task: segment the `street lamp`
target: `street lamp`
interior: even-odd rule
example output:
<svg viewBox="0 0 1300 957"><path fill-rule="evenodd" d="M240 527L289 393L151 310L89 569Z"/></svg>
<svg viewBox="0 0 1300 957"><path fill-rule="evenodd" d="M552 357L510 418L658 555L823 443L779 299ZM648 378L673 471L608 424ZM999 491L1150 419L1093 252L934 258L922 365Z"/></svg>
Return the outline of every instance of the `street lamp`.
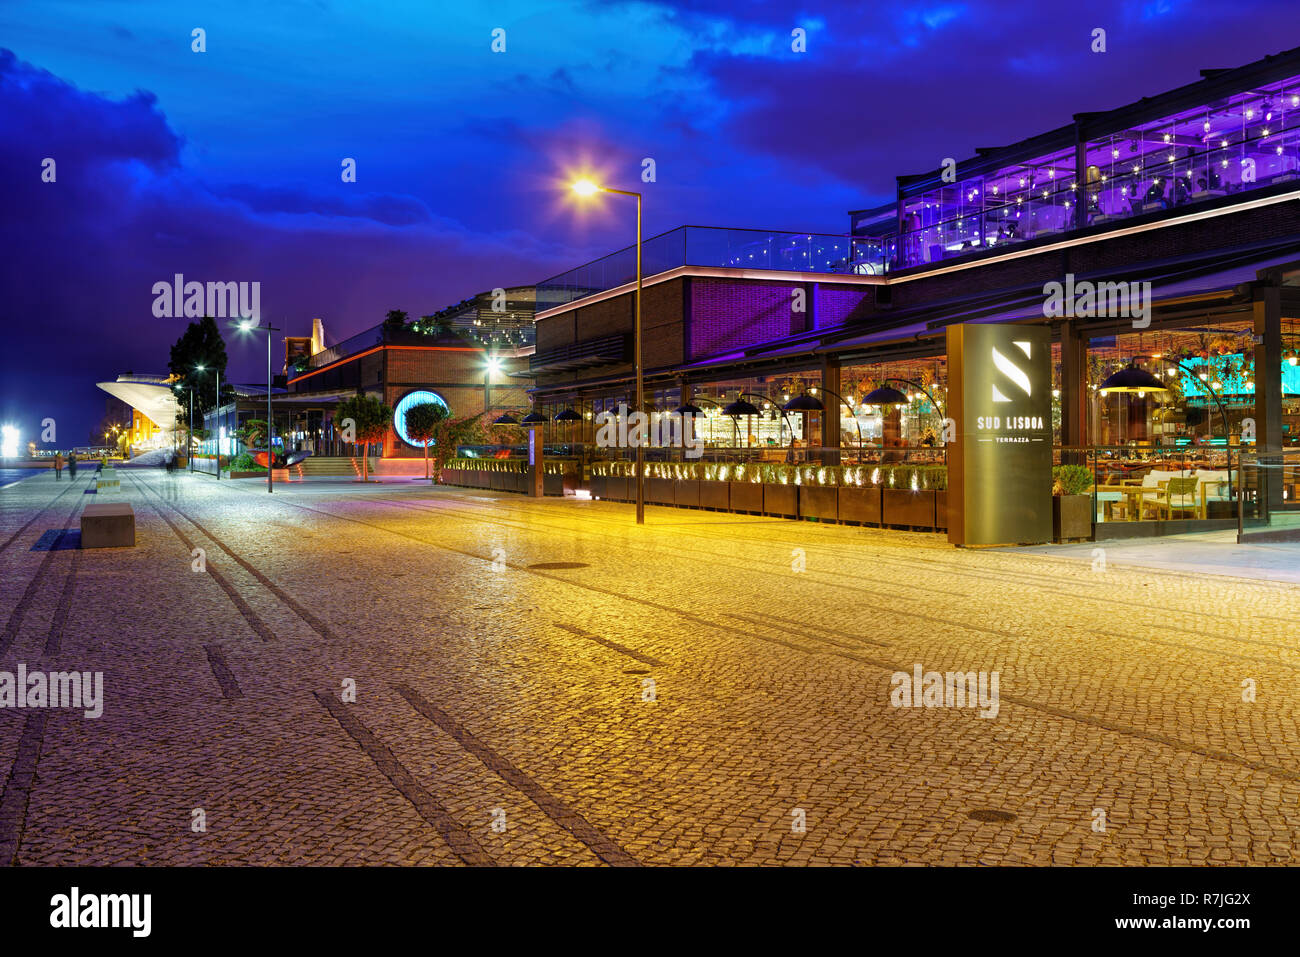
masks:
<svg viewBox="0 0 1300 957"><path fill-rule="evenodd" d="M216 382L216 406L215 408L218 418L219 423L221 405L220 398L220 371L218 367L214 371ZM215 472L215 477L219 482L220 476L220 427L218 426L215 461L216 465ZM198 372L206 371L206 366L200 364L195 367Z"/></svg>
<svg viewBox="0 0 1300 957"><path fill-rule="evenodd" d="M192 385L187 386L189 394L189 400L190 410L187 433L187 457L188 471L193 473L193 458L194 404L194 389ZM194 367L195 371L200 372L205 371L205 366L200 364ZM175 388L180 389L179 384Z"/></svg>
<svg viewBox="0 0 1300 957"><path fill-rule="evenodd" d="M586 197L601 192L635 197L637 209L636 236L636 282L634 322L635 406L637 410L644 410L644 396L641 305L642 299L642 193L600 186L586 179L581 179L571 184L573 191L580 196ZM636 473L635 481L636 493L636 524L644 524L644 443L638 442L635 451Z"/></svg>
<svg viewBox="0 0 1300 957"><path fill-rule="evenodd" d="M272 399L272 337L270 333L283 330L269 325L261 326L259 321L245 318L236 325L241 332L266 331L267 335L267 410L268 414L266 439L267 449L268 493L273 493L273 453L272 442L273 422Z"/></svg>

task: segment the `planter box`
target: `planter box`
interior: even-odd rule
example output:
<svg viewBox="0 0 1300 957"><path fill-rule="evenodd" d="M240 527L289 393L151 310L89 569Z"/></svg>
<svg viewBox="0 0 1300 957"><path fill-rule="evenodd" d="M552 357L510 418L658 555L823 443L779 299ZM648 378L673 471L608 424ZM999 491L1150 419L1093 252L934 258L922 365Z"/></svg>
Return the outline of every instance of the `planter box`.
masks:
<svg viewBox="0 0 1300 957"><path fill-rule="evenodd" d="M763 483L763 514L782 517L797 517L798 512L797 499L798 486L792 485L769 484Z"/></svg>
<svg viewBox="0 0 1300 957"><path fill-rule="evenodd" d="M490 477L489 482L491 488L497 490L503 490L505 486L506 473L501 471L493 471L488 473Z"/></svg>
<svg viewBox="0 0 1300 957"><path fill-rule="evenodd" d="M882 508L884 524L891 525L931 529L935 528L936 493L932 491L916 491L884 488L882 492Z"/></svg>
<svg viewBox="0 0 1300 957"><path fill-rule="evenodd" d="M673 484L675 485L674 494L675 504L681 507L689 507L696 508L700 507L701 491L701 480L675 480Z"/></svg>
<svg viewBox="0 0 1300 957"><path fill-rule="evenodd" d="M764 487L761 483L745 482L728 482L729 509L734 512L762 513L764 509Z"/></svg>
<svg viewBox="0 0 1300 957"><path fill-rule="evenodd" d="M259 470L257 471L232 471L226 473L226 477L233 479L260 478L264 481L267 474L265 470ZM280 481L278 478L273 480Z"/></svg>
<svg viewBox="0 0 1300 957"><path fill-rule="evenodd" d="M645 500L650 503L669 505L675 504L674 489L673 490L674 481L669 479L655 478L647 478L645 485Z"/></svg>
<svg viewBox="0 0 1300 957"><path fill-rule="evenodd" d="M936 529L946 531L948 527L947 514L947 490L938 490L934 492L936 500L936 508L935 525Z"/></svg>
<svg viewBox="0 0 1300 957"><path fill-rule="evenodd" d="M699 505L704 508L711 509L726 510L730 508L729 483L724 481L714 481L704 480L699 482Z"/></svg>
<svg viewBox="0 0 1300 957"><path fill-rule="evenodd" d="M608 497L607 492L608 479L604 476L599 476L593 475L589 480L589 488L593 498L604 499Z"/></svg>
<svg viewBox="0 0 1300 957"><path fill-rule="evenodd" d="M1236 500L1224 501L1207 501L1207 519L1236 519L1238 510ZM1250 515L1250 507L1249 502L1246 509L1246 514Z"/></svg>
<svg viewBox="0 0 1300 957"><path fill-rule="evenodd" d="M837 491L837 507L840 521L879 525L881 521L881 489L877 486L854 486L852 487L840 487Z"/></svg>
<svg viewBox="0 0 1300 957"><path fill-rule="evenodd" d="M1053 496L1053 537L1055 541L1060 542L1076 539L1087 539L1093 536L1092 496L1088 493L1063 496Z"/></svg>
<svg viewBox="0 0 1300 957"><path fill-rule="evenodd" d="M547 474L543 476L543 495L563 496L564 491L564 483L566 476L559 474Z"/></svg>
<svg viewBox="0 0 1300 957"><path fill-rule="evenodd" d="M507 491L518 493L522 493L526 491L526 477L524 474L513 472L502 473L503 479L503 489Z"/></svg>
<svg viewBox="0 0 1300 957"><path fill-rule="evenodd" d="M838 521L837 487L801 486L798 493L799 511L799 518L813 518L823 521Z"/></svg>
<svg viewBox="0 0 1300 957"><path fill-rule="evenodd" d="M607 498L617 501L630 501L635 495L634 481L625 475L620 477L610 477L606 479Z"/></svg>

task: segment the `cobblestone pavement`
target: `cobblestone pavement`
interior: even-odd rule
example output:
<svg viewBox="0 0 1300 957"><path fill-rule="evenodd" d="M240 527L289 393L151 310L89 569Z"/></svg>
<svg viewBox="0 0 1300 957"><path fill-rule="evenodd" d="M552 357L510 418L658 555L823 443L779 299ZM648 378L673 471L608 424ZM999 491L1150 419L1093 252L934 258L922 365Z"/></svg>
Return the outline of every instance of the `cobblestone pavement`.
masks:
<svg viewBox="0 0 1300 957"><path fill-rule="evenodd" d="M1295 863L1300 847L1300 641L1293 624L1298 585L1054 558L1051 551L955 550L935 536L651 507L639 529L628 505L519 497L407 484L279 487L124 469L121 494L137 511L136 548L77 551L76 515L88 500L86 472L74 486L41 474L0 493L0 670L103 671L105 710L97 721L76 710L0 710L0 864L210 863L215 864L1051 864ZM891 674L923 670L999 673L1001 707L991 719L968 707L891 707Z"/></svg>

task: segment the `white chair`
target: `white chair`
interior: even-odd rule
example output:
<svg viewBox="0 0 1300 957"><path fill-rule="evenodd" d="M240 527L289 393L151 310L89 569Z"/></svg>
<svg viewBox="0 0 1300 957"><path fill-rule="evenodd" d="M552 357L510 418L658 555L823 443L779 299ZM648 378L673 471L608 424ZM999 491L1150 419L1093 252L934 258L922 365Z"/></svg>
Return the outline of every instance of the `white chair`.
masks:
<svg viewBox="0 0 1300 957"><path fill-rule="evenodd" d="M1195 474L1202 483L1204 487L1203 491L1206 502L1227 502L1233 499L1232 493L1237 480L1236 471L1197 469Z"/></svg>

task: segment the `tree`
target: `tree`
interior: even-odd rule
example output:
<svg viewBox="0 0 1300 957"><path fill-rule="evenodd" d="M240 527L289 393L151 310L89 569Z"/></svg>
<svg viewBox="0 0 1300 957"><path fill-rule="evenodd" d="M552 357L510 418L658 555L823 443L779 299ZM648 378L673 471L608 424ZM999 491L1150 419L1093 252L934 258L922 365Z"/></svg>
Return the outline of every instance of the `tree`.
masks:
<svg viewBox="0 0 1300 957"><path fill-rule="evenodd" d="M408 435L423 445L425 455L426 479L430 478L429 467L429 446L435 435L439 423L449 417L450 413L446 406L439 402L421 402L410 407L405 414L405 428Z"/></svg>
<svg viewBox="0 0 1300 957"><path fill-rule="evenodd" d="M386 331L399 331L406 327L409 317L405 311L393 309L387 312L383 325Z"/></svg>
<svg viewBox="0 0 1300 957"><path fill-rule="evenodd" d="M266 420L253 418L248 420L236 431L236 436L244 445L255 448L263 444L266 438L267 430Z"/></svg>
<svg viewBox="0 0 1300 957"><path fill-rule="evenodd" d="M176 418L188 428L194 424L189 421L190 412L189 393L193 389L193 403L195 419L202 421L203 413L217 407L215 375L219 373L224 383L226 377L227 355L224 341L213 318L207 316L188 324L186 330L170 349L169 370L182 388L176 392L181 411ZM200 372L197 368L200 364L205 368Z"/></svg>
<svg viewBox="0 0 1300 957"><path fill-rule="evenodd" d="M368 457L370 444L384 441L394 411L378 398L370 395L358 395L347 398L338 404L332 422L344 434L345 440L363 444L362 471L362 482L368 481Z"/></svg>
<svg viewBox="0 0 1300 957"><path fill-rule="evenodd" d="M491 421L498 413L491 411L458 419L445 418L437 424L432 443L432 459L435 472L440 472L446 461L455 455L458 447L462 445L480 445L489 444L518 445L522 440L522 431L516 427L491 425Z"/></svg>

